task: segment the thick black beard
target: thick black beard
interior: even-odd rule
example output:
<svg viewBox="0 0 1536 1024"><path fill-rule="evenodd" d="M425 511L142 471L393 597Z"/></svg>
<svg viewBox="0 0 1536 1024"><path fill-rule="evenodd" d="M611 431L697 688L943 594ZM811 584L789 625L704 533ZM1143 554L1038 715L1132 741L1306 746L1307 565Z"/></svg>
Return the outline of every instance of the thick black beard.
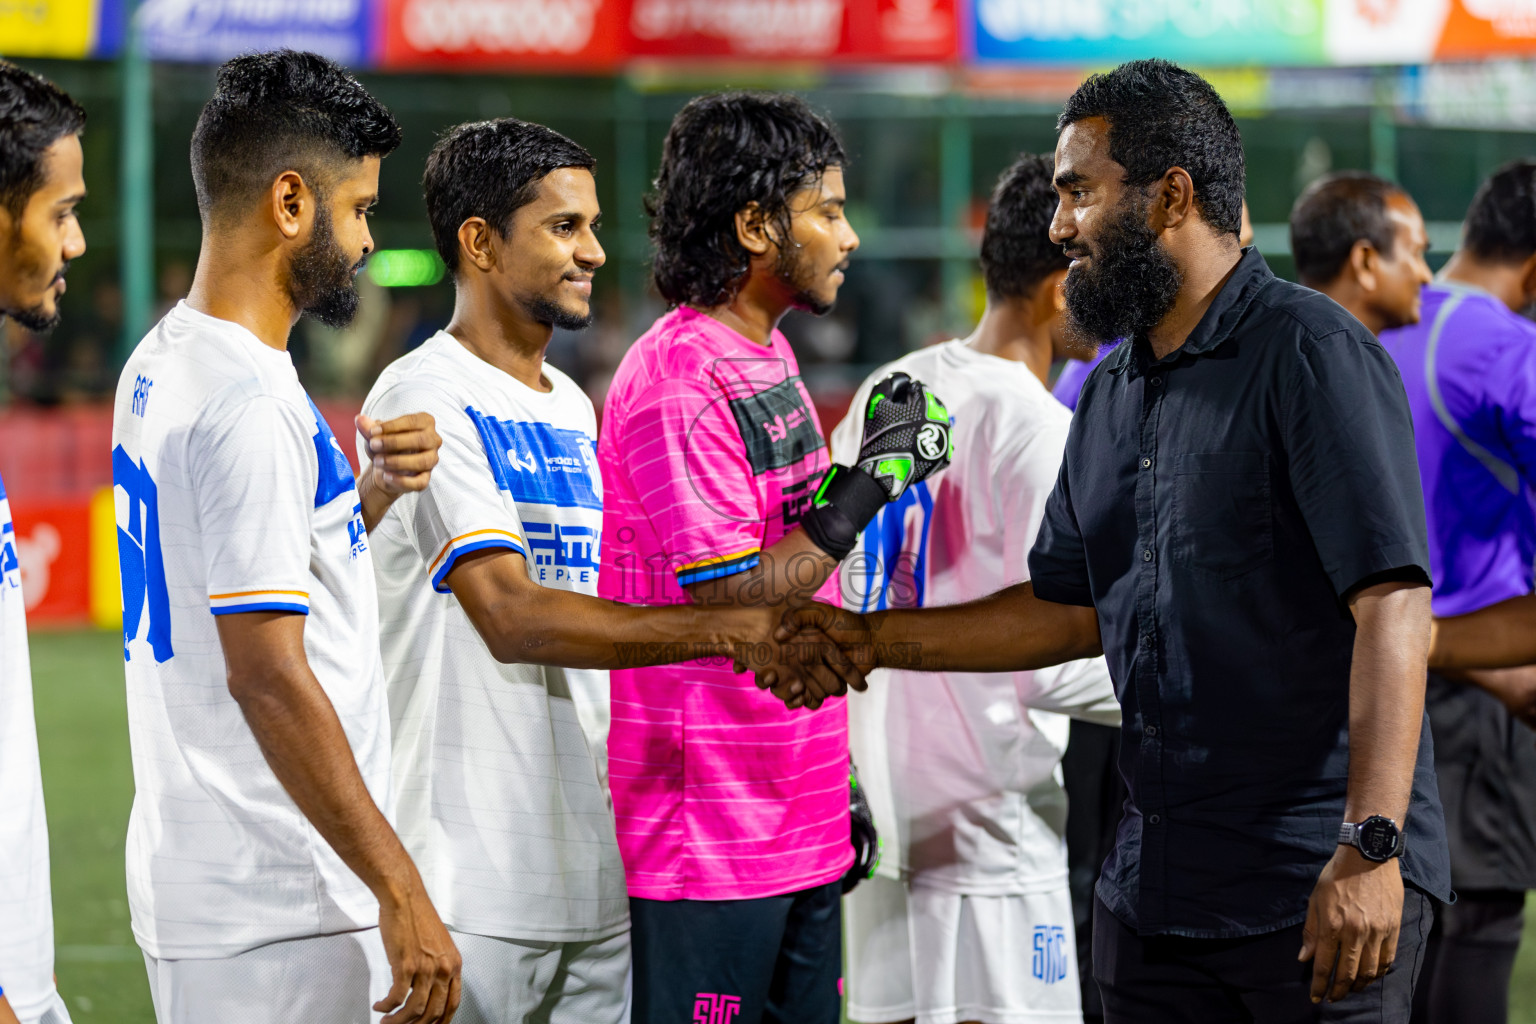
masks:
<svg viewBox="0 0 1536 1024"><path fill-rule="evenodd" d="M52 315L45 315L39 307L26 310L6 310L0 315L7 316L28 330L38 334L46 335L56 328L61 321L61 313L57 308Z"/></svg>
<svg viewBox="0 0 1536 1024"><path fill-rule="evenodd" d="M1066 334L1075 347L1098 348L1122 339L1144 335L1164 318L1176 300L1183 283L1182 272L1159 243L1159 237L1147 224L1148 204L1132 192L1089 252L1089 262L1069 271L1064 286Z"/></svg>
<svg viewBox="0 0 1536 1024"><path fill-rule="evenodd" d="M355 288L355 276L366 263L366 259L353 263L337 242L325 200L321 197L310 241L295 253L290 264L290 286L293 301L301 313L329 327L339 329L349 325L355 317L361 299Z"/></svg>
<svg viewBox="0 0 1536 1024"><path fill-rule="evenodd" d="M534 322L570 331L580 331L590 326L595 316L590 308L586 314L579 314L571 311L548 299L541 297L524 301L524 309Z"/></svg>
<svg viewBox="0 0 1536 1024"><path fill-rule="evenodd" d="M836 300L829 302L818 299L810 290L811 284L809 278L813 272L803 257L801 247L793 243L779 248L775 271L780 280L795 290L790 301L791 307L817 317L825 316L835 308Z"/></svg>

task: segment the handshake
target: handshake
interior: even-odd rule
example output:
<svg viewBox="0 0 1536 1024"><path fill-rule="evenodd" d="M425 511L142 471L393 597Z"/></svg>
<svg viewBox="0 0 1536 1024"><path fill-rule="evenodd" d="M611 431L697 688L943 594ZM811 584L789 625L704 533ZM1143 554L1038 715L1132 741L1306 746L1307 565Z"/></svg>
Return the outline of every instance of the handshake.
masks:
<svg viewBox="0 0 1536 1024"><path fill-rule="evenodd" d="M861 446L855 468L832 465L823 479L801 524L820 550L841 562L877 514L910 486L949 465L954 453L949 412L941 401L905 373L891 373L873 388L863 410ZM916 651L880 648L873 642L869 622L864 616L813 602L787 610L768 642L738 648L734 656L737 672L752 668L758 686L771 691L790 708L818 708L827 697L867 689L866 676L874 666L916 666Z"/></svg>

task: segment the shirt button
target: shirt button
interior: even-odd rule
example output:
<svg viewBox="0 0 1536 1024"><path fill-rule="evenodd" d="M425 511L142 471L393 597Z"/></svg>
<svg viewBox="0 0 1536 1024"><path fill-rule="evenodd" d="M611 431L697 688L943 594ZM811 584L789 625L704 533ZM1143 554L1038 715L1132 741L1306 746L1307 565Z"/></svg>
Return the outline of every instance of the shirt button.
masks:
<svg viewBox="0 0 1536 1024"><path fill-rule="evenodd" d="M1143 469L1150 468L1152 464L1152 460L1149 458L1143 458L1141 461L1141 466Z"/></svg>
<svg viewBox="0 0 1536 1024"><path fill-rule="evenodd" d="M1150 382L1151 386L1155 388L1160 386L1162 382L1160 377L1155 376L1150 378Z"/></svg>
<svg viewBox="0 0 1536 1024"><path fill-rule="evenodd" d="M1150 648L1154 646L1154 639L1152 635L1148 634L1145 634L1141 636L1140 642L1143 647Z"/></svg>
<svg viewBox="0 0 1536 1024"><path fill-rule="evenodd" d="M1156 737L1158 731L1156 726L1152 725L1145 726L1144 732L1147 737Z"/></svg>
<svg viewBox="0 0 1536 1024"><path fill-rule="evenodd" d="M1149 549L1143 551L1142 557L1145 562L1150 562L1153 558L1153 552Z"/></svg>
<svg viewBox="0 0 1536 1024"><path fill-rule="evenodd" d="M1153 825L1158 825L1161 821L1160 815L1154 813L1147 818L1148 822Z"/></svg>

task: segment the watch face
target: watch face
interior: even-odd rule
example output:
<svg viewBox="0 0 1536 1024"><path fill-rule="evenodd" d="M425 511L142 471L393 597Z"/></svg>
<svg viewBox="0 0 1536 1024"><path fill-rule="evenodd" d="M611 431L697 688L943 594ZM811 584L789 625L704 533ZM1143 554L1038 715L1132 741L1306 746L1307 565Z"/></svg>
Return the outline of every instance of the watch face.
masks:
<svg viewBox="0 0 1536 1024"><path fill-rule="evenodd" d="M1385 860L1392 856L1396 851L1400 835L1398 828L1389 819L1382 817L1373 817L1360 824L1358 834L1360 851L1370 860Z"/></svg>

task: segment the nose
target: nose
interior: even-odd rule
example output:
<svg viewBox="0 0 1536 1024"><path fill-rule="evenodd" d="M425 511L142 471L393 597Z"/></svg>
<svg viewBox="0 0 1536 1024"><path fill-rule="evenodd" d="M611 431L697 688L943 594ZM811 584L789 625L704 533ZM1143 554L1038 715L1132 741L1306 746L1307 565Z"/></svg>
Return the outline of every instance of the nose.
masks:
<svg viewBox="0 0 1536 1024"><path fill-rule="evenodd" d="M845 235L842 241L842 251L849 254L857 250L860 246L860 239L857 233L850 223L845 220L842 222L845 226Z"/></svg>
<svg viewBox="0 0 1536 1024"><path fill-rule="evenodd" d="M1060 245L1077 234L1076 227L1070 215L1066 213L1064 205L1058 201L1058 204L1052 218L1048 231L1048 235L1053 244Z"/></svg>
<svg viewBox="0 0 1536 1024"><path fill-rule="evenodd" d="M86 241L78 220L70 218L70 226L65 238L62 254L66 261L74 260L84 254L87 248Z"/></svg>
<svg viewBox="0 0 1536 1024"><path fill-rule="evenodd" d="M601 244L594 233L589 230L583 233L582 242L574 255L574 259L578 264L595 270L606 263L606 253Z"/></svg>

